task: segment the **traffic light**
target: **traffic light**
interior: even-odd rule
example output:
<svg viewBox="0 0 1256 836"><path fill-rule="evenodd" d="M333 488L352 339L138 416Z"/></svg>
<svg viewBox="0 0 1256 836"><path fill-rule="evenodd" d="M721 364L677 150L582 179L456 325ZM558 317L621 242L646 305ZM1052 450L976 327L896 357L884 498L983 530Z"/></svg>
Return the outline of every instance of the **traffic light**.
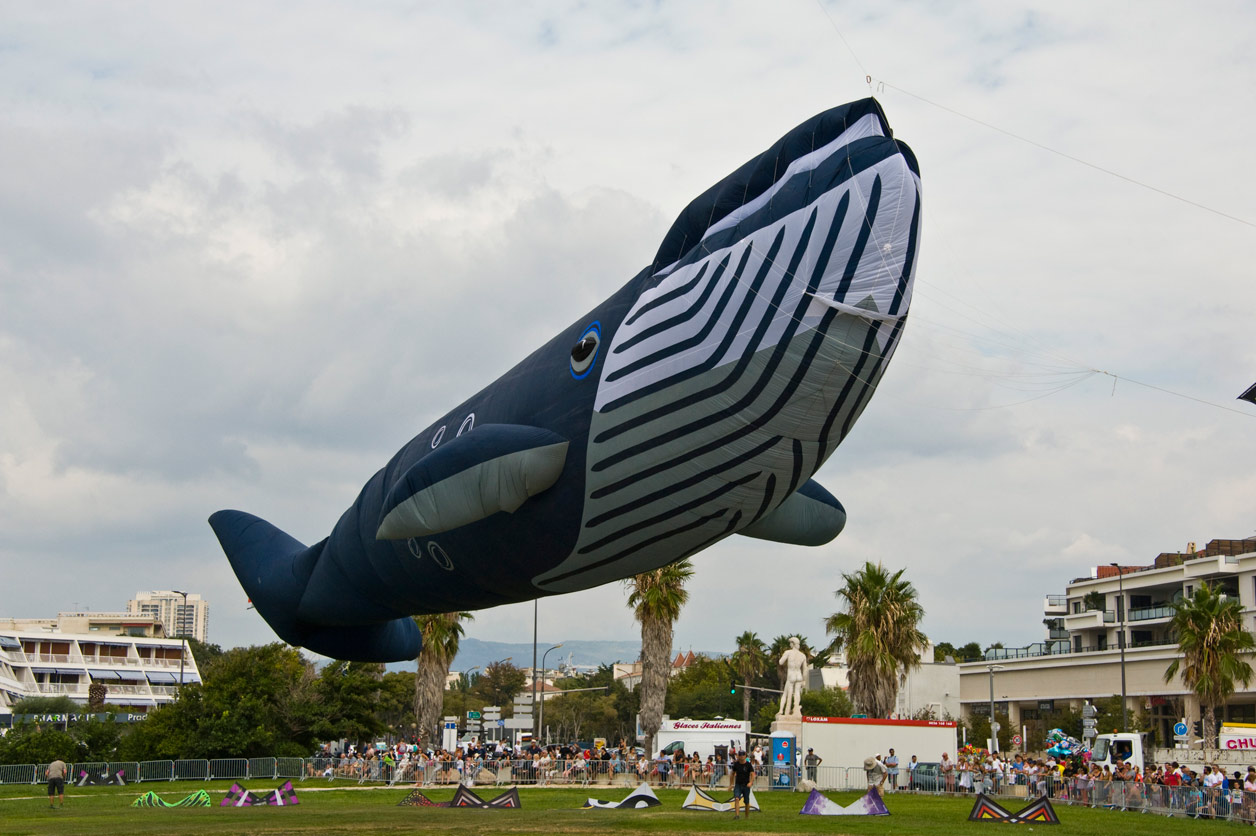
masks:
<svg viewBox="0 0 1256 836"><path fill-rule="evenodd" d="M729 691L730 695L736 695L737 691L737 686L736 682L730 682Z"/></svg>
<svg viewBox="0 0 1256 836"><path fill-rule="evenodd" d="M1202 738L1202 721L1197 720L1193 722L1192 730L1194 734L1197 738Z"/></svg>

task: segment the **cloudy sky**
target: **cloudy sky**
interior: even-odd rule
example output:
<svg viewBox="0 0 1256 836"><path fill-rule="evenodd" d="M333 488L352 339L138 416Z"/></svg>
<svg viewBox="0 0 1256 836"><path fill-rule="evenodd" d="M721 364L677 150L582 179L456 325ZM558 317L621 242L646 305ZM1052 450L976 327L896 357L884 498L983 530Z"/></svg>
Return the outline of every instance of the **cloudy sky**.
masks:
<svg viewBox="0 0 1256 836"><path fill-rule="evenodd" d="M914 302L903 342L869 409L817 478L845 503L850 523L836 542L810 550L733 537L702 554L675 642L679 648L730 650L735 634L800 632L818 643L843 574L872 559L903 570L922 594L926 632L937 641L1025 644L1042 637L1042 599L1103 562L1148 563L1158 552L1256 533L1256 408L1234 398L1256 379L1254 319L1256 9L1242 2L1108 4L1088 2L869 3L791 0L779 3L128 3L0 3L0 616L41 617L76 608L119 610L137 589L187 588L211 600L211 640L228 646L273 640L242 594L205 520L220 507L253 511L307 543L322 539L365 481L409 438L615 290L650 260L670 223L687 202L814 112L874 93L922 166L926 220ZM618 584L541 601L540 639L630 639L638 635ZM531 636L531 604L479 612L471 636L512 642Z"/></svg>

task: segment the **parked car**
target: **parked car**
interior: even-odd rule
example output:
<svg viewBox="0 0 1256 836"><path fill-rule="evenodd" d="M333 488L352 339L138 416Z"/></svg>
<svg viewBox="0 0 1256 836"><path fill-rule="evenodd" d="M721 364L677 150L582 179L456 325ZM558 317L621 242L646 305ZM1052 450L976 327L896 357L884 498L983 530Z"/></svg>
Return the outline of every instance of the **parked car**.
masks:
<svg viewBox="0 0 1256 836"><path fill-rule="evenodd" d="M918 762L916 768L912 771L911 788L916 791L929 792L940 792L945 789L940 762ZM902 772L907 772L903 769L900 775L900 782L903 777Z"/></svg>

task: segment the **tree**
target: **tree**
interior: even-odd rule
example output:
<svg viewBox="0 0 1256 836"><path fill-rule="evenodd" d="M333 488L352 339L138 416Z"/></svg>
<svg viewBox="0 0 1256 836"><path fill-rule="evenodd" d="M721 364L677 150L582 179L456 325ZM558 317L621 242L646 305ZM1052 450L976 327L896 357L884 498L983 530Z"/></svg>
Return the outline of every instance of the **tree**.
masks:
<svg viewBox="0 0 1256 836"><path fill-rule="evenodd" d="M958 652L954 645L948 642L942 642L934 645L934 662L945 662L947 656L951 656L953 660L958 660Z"/></svg>
<svg viewBox="0 0 1256 836"><path fill-rule="evenodd" d="M223 656L225 652L218 644L205 643L189 636L185 638L190 653L203 677L206 671L215 661Z"/></svg>
<svg viewBox="0 0 1256 836"><path fill-rule="evenodd" d="M487 701L486 704L504 706L523 690L527 677L523 670L506 660L489 663L477 679L471 691Z"/></svg>
<svg viewBox="0 0 1256 836"><path fill-rule="evenodd" d="M693 575L693 566L687 559L636 576L625 581L631 591L627 603L641 624L642 638L641 724L646 736L646 751L653 754L654 738L661 724L670 668L673 627L688 596L683 584Z"/></svg>
<svg viewBox="0 0 1256 836"><path fill-rule="evenodd" d="M265 646L232 649L226 652L205 672L203 684L188 684L181 688L175 702L155 709L123 739L120 749L129 760L281 756L304 757L311 753L319 736L337 734L342 726L327 719L327 707L316 686L319 677L314 668L296 649L277 642Z"/></svg>
<svg viewBox="0 0 1256 836"><path fill-rule="evenodd" d="M730 676L737 676L726 660L713 660L703 656L697 656L694 662L668 680L665 711L674 718L707 718L719 716L734 716L742 701L741 694L735 695L729 693Z"/></svg>
<svg viewBox="0 0 1256 836"><path fill-rule="evenodd" d="M1191 598L1185 598L1175 603L1171 629L1177 637L1181 658L1173 661L1166 670L1164 678L1167 683L1179 674L1183 682L1199 699L1202 715L1204 744L1207 749L1216 744L1216 710L1236 691L1236 681L1248 688L1253 676L1253 668L1240 655L1256 650L1256 639L1242 627L1242 609L1240 601L1216 590L1206 583L1202 583Z"/></svg>
<svg viewBox="0 0 1256 836"><path fill-rule="evenodd" d="M381 697L381 680L384 668L381 664L344 662L327 665L322 670L314 686L319 699L320 709L313 729L317 740L347 739L359 742L374 741L387 727L376 712Z"/></svg>
<svg viewBox="0 0 1256 836"><path fill-rule="evenodd" d="M902 578L904 569L891 574L882 565L869 562L856 573L843 574L844 586L835 593L846 609L826 619L826 630L841 640L849 668L850 694L855 704L874 717L886 717L892 712L897 692L899 672L919 665L920 653L928 648L928 640L918 626L924 614L914 587Z"/></svg>
<svg viewBox="0 0 1256 836"><path fill-rule="evenodd" d="M853 703L845 691L837 687L832 687L819 690L810 690L802 692L801 701L801 710L803 715L823 717L849 717L853 712Z"/></svg>
<svg viewBox="0 0 1256 836"><path fill-rule="evenodd" d="M411 671L385 672L379 683L379 699L375 709L376 715L396 736L407 739L417 737L417 723L414 713L415 673Z"/></svg>
<svg viewBox="0 0 1256 836"><path fill-rule="evenodd" d="M983 658L983 653L979 644L973 640L957 648L956 661L975 661Z"/></svg>
<svg viewBox="0 0 1256 836"><path fill-rule="evenodd" d="M440 614L413 616L422 634L422 647L417 658L414 698L414 710L419 736L434 745L440 740L440 725L446 680L450 665L457 653L460 639L466 632L462 622L472 620L473 616L468 612L453 612Z"/></svg>
<svg viewBox="0 0 1256 836"><path fill-rule="evenodd" d="M751 685L752 681L763 674L767 668L768 659L764 644L754 632L746 631L735 640L737 648L730 661L743 686L742 693L743 720L750 720Z"/></svg>

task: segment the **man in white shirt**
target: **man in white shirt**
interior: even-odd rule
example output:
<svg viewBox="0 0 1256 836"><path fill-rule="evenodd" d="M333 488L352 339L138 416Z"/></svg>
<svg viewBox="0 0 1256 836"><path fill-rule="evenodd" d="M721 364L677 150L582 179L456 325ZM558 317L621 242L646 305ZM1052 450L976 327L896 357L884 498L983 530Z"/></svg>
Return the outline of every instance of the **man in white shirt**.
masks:
<svg viewBox="0 0 1256 836"><path fill-rule="evenodd" d="M893 748L888 748L888 754L884 760L884 763L888 771L889 785L891 791L897 790L897 783L899 772L899 760Z"/></svg>

